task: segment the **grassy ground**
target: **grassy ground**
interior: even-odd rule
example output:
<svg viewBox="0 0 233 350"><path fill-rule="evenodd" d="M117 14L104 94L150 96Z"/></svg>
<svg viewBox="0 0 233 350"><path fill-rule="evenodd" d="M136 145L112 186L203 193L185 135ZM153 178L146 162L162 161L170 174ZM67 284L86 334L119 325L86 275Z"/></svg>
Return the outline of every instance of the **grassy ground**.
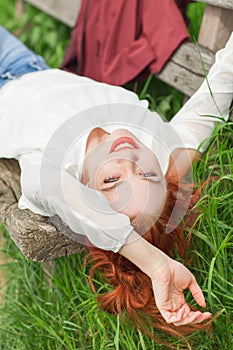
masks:
<svg viewBox="0 0 233 350"><path fill-rule="evenodd" d="M82 266L84 255L75 256L57 259L56 264L50 267L50 284L42 264L35 263L25 259L11 241L2 226L6 238L4 251L8 261L0 267L7 277L5 299L5 304L0 305L0 350L65 350L101 350L152 350L167 349L142 336L135 328L124 325L120 319L98 309L95 298L88 284L88 268ZM192 242L189 255L195 257L190 268L195 275L205 294L207 302L207 309L215 313L220 311L220 315L214 323L212 333L204 334L199 332L188 337L194 350L232 350L233 338L232 322L233 284L233 256L232 252L233 242L232 215L233 201L233 143L232 124L221 125L213 136L210 147L199 163L193 165L193 175L197 184L208 177L216 175L220 178L204 189L202 198L198 205L201 211L192 234ZM70 29L28 6L25 15L19 20L14 19L14 0L0 0L0 23L18 34L31 48L44 55L51 66L56 67L60 64L70 33ZM153 106L168 117L181 106L183 95L153 80L149 92ZM189 10L191 16L200 19L203 7L192 6ZM100 276L96 276L96 285L99 292L108 287L101 282ZM180 350L182 342L172 339L172 343ZM191 30L197 34L198 25ZM188 299L193 302L188 294Z"/></svg>

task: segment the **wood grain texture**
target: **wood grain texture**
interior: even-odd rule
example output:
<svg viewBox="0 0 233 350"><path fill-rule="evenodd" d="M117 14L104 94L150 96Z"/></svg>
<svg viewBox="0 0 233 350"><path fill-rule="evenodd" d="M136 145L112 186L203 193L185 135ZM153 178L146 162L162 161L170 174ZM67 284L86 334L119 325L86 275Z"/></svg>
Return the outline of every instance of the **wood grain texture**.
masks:
<svg viewBox="0 0 233 350"><path fill-rule="evenodd" d="M181 45L171 58L162 71L156 76L161 80L165 82L179 90L185 94L185 95L190 96L199 88L205 77L205 70L208 72L214 61L214 54L209 50L205 48L201 47L197 48L195 44L191 43L185 43ZM202 69L204 64L205 69Z"/></svg>
<svg viewBox="0 0 233 350"><path fill-rule="evenodd" d="M221 8L207 5L209 6L206 6L201 26L198 40L199 44L209 49L214 52L216 52L223 47L224 47L233 30L233 11Z"/></svg>
<svg viewBox="0 0 233 350"><path fill-rule="evenodd" d="M68 25L68 26L73 27L76 21L79 11L81 4L81 0L23 0L25 1L33 5L47 13L57 19L63 22Z"/></svg>
<svg viewBox="0 0 233 350"><path fill-rule="evenodd" d="M193 1L199 2L203 2L210 5L222 8L230 9L233 10L233 1L231 0L195 0Z"/></svg>
<svg viewBox="0 0 233 350"><path fill-rule="evenodd" d="M45 217L35 214L29 210L20 210L18 207L18 200L20 196L20 169L17 161L12 159L0 159L0 219L7 229L14 242L25 256L35 261L49 261L61 256L65 256L79 253L85 250L86 248L70 239L61 233L62 232L53 225L48 217ZM59 224L62 231L62 227L61 221Z"/></svg>
<svg viewBox="0 0 233 350"><path fill-rule="evenodd" d="M39 8L45 12L65 23L70 26L73 27L77 18L78 14L81 4L81 0L17 0L18 3L25 1ZM233 0L193 0L199 2L203 2L210 5L217 7L222 8L233 10Z"/></svg>

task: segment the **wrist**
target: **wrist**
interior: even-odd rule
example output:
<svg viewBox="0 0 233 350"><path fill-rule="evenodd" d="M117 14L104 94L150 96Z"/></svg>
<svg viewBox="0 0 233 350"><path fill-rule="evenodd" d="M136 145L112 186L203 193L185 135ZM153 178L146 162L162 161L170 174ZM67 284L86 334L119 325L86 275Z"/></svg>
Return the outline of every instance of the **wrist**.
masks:
<svg viewBox="0 0 233 350"><path fill-rule="evenodd" d="M151 278L155 275L162 265L167 264L169 259L170 259L167 255L147 241L142 237L134 231L133 231L129 237L128 242L120 249L119 254L125 257L133 263L143 271L147 275Z"/></svg>

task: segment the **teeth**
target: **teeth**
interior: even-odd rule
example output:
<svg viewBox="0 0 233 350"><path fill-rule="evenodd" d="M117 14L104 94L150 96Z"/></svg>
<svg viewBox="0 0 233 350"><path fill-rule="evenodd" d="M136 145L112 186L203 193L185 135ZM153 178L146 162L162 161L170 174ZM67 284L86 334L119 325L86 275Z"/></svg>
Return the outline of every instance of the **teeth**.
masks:
<svg viewBox="0 0 233 350"><path fill-rule="evenodd" d="M127 147L128 148L135 148L129 143L125 142L120 144L116 147L115 147L114 151Z"/></svg>

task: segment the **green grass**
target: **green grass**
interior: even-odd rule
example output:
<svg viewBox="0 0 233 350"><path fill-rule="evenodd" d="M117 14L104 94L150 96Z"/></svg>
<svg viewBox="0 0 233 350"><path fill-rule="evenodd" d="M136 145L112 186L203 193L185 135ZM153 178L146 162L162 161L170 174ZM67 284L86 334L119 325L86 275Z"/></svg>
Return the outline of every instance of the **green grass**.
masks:
<svg viewBox="0 0 233 350"><path fill-rule="evenodd" d="M51 267L50 283L42 264L31 262L21 254L2 227L6 238L5 253L9 261L1 266L7 277L7 288L4 305L0 305L0 350L67 350L101 350L155 350L167 348L158 345L150 339L141 335L135 328L126 325L118 318L100 310L97 305L95 298L88 284L88 268L83 266L85 254L57 259L55 264ZM233 217L233 144L232 123L221 125L212 137L211 145L200 162L195 163L193 167L194 181L198 184L210 176L219 176L203 190L203 196L197 206L201 211L193 230L189 257L195 257L189 267L196 277L205 294L208 309L214 313L221 311L220 315L213 325L213 332L209 334L199 332L187 337L195 350L231 350L233 342L232 318L233 290L233 231L232 227ZM20 19L14 19L14 0L0 0L0 22L10 30L19 33L21 39L37 52L45 56L48 63L53 67L59 66L70 34L70 29L30 6L26 6L26 14ZM150 98L151 105L168 118L179 109L182 103L183 95L154 79L144 94ZM101 282L101 278L98 274L95 283L99 292L109 287ZM193 4L189 11L190 16L196 18L197 11L203 11L203 5L197 9ZM180 350L182 342L171 338L172 343ZM193 303L192 298L188 294L188 300ZM199 29L192 29L195 34Z"/></svg>

